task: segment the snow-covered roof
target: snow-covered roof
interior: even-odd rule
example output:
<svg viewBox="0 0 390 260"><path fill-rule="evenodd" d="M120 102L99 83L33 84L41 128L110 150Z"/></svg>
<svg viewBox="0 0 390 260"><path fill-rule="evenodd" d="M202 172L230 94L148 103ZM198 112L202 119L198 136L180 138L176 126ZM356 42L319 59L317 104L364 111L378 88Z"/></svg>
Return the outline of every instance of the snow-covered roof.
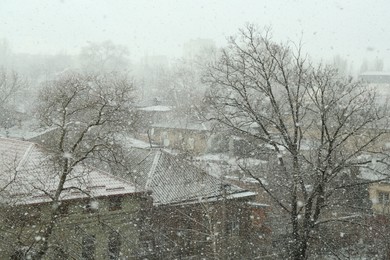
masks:
<svg viewBox="0 0 390 260"><path fill-rule="evenodd" d="M30 119L28 120L24 120L19 124L12 127L8 129L5 129L0 126L0 137L23 139L27 140L32 138L40 134L40 130L36 130L36 131L30 129L36 129L37 127L37 123L35 119Z"/></svg>
<svg viewBox="0 0 390 260"><path fill-rule="evenodd" d="M150 143L131 137L125 134L126 135L122 135L118 136L123 142L124 143L129 147L140 148L150 148Z"/></svg>
<svg viewBox="0 0 390 260"><path fill-rule="evenodd" d="M379 163L373 163L373 165L369 165L361 167L360 170L359 177L362 179L369 181L375 181L390 182L390 170L388 165L384 164L377 162Z"/></svg>
<svg viewBox="0 0 390 260"><path fill-rule="evenodd" d="M269 161L253 158L242 158L232 157L227 154L204 154L206 155L199 156L195 158L206 171L210 174L219 178L221 178L230 172L240 171L240 167L261 167L267 165Z"/></svg>
<svg viewBox="0 0 390 260"><path fill-rule="evenodd" d="M11 128L13 129L0 129L0 137L5 137L23 139L29 139L33 138L38 135L38 133L33 131L27 131L23 129L19 129L15 127Z"/></svg>
<svg viewBox="0 0 390 260"><path fill-rule="evenodd" d="M260 208L269 207L269 205L267 204L255 202L250 201L246 203L251 206L256 208Z"/></svg>
<svg viewBox="0 0 390 260"><path fill-rule="evenodd" d="M224 177L226 178L224 179L230 180L241 181L239 182L246 183L259 184L259 181L257 179L250 177L246 177L234 176L228 175ZM265 185L268 185L268 183L264 178L260 178L261 182Z"/></svg>
<svg viewBox="0 0 390 260"><path fill-rule="evenodd" d="M366 71L368 72L364 72L359 75L362 76L368 76L366 75L373 76L390 76L390 72L388 71Z"/></svg>
<svg viewBox="0 0 390 260"><path fill-rule="evenodd" d="M361 179L371 182L390 182L390 163L388 159L389 158L379 156L373 157L372 155L368 154L363 154L358 157L357 160L362 164L359 168L359 173L358 177ZM368 162L364 164L363 163L363 162Z"/></svg>
<svg viewBox="0 0 390 260"><path fill-rule="evenodd" d="M51 155L38 145L33 143L14 139L0 138L0 201L5 202L19 204L30 204L50 202L57 188L60 178L58 166L52 159ZM71 172L67 178L60 199L67 200L92 197L113 196L135 193L139 192L132 183L99 170L86 165L78 164Z"/></svg>
<svg viewBox="0 0 390 260"><path fill-rule="evenodd" d="M163 122L153 124L152 127L160 128L177 129L193 130L200 131L210 131L211 129L210 123L197 121L189 121L182 119L183 120L177 119L169 121Z"/></svg>
<svg viewBox="0 0 390 260"><path fill-rule="evenodd" d="M143 111L148 111L163 112L167 112L172 110L174 108L171 106L155 105L156 106L151 106L139 108L138 110Z"/></svg>
<svg viewBox="0 0 390 260"><path fill-rule="evenodd" d="M153 199L155 205L196 203L201 201L220 198L223 192L227 193L229 199L253 196L256 194L234 185L229 185L222 193L222 187L227 186L224 181L208 174L199 168L171 154L159 149L148 149L130 148L128 154L129 164L131 167L132 171L129 175L129 178L133 177L135 183L148 190L151 190Z"/></svg>
<svg viewBox="0 0 390 260"><path fill-rule="evenodd" d="M360 78L368 83L382 84L386 84L386 85L390 84L390 72L378 71L374 71L370 72L366 72L359 75L359 79Z"/></svg>

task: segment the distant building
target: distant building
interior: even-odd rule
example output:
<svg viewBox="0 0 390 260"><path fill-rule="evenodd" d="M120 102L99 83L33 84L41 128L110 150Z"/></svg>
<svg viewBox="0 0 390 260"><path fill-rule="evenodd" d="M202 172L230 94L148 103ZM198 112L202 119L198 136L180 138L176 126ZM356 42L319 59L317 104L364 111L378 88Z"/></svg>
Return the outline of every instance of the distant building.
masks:
<svg viewBox="0 0 390 260"><path fill-rule="evenodd" d="M151 55L147 55L143 57L142 57L140 61L140 62L143 67L160 69L169 67L169 61L167 56L161 55L155 55L149 56Z"/></svg>
<svg viewBox="0 0 390 260"><path fill-rule="evenodd" d="M369 167L364 167L361 169L360 178L369 183L368 190L369 198L372 204L372 213L379 215L385 215L390 216L390 178L388 174L389 170L388 169L387 163L376 162L377 159L373 159L372 165Z"/></svg>
<svg viewBox="0 0 390 260"><path fill-rule="evenodd" d="M370 72L366 72L359 75L359 77L363 82L368 83L368 86L376 92L376 100L378 104L386 104L388 101L390 97L390 72L376 71L372 71Z"/></svg>
<svg viewBox="0 0 390 260"><path fill-rule="evenodd" d="M140 227L145 227L146 211L151 205L151 199L149 193L137 188L131 183L120 178L86 165L77 165L69 175L60 196L60 205L53 205L52 198L57 189L59 181L58 170L50 159L50 154L37 144L13 139L0 138L0 259L33 259L37 245L44 238L43 233L52 219L53 207L60 207L56 220L52 234L49 238L49 248L44 259L137 259L144 251L142 246L143 232Z"/></svg>
<svg viewBox="0 0 390 260"><path fill-rule="evenodd" d="M376 71L371 71L369 72L365 72L359 75L359 78L365 82L372 84L390 84L390 72Z"/></svg>
<svg viewBox="0 0 390 260"><path fill-rule="evenodd" d="M193 121L186 118L176 118L169 121L166 121L153 124L150 127L149 134L150 138L153 143L166 148L178 150L184 152L195 155L204 154L208 147L208 141L212 133L210 124L201 122Z"/></svg>
<svg viewBox="0 0 390 260"><path fill-rule="evenodd" d="M193 60L200 57L207 57L207 53L209 53L212 51L216 50L216 46L214 41L211 39L203 39L199 38L197 39L193 39L183 44L183 58Z"/></svg>
<svg viewBox="0 0 390 260"><path fill-rule="evenodd" d="M165 101L161 101L160 99L155 98L149 102L145 101L137 105L137 114L141 119L138 125L137 137L142 139L146 142L148 140L146 134L147 136L148 131L153 124L163 122L168 122L171 118L172 111L175 107L170 105Z"/></svg>

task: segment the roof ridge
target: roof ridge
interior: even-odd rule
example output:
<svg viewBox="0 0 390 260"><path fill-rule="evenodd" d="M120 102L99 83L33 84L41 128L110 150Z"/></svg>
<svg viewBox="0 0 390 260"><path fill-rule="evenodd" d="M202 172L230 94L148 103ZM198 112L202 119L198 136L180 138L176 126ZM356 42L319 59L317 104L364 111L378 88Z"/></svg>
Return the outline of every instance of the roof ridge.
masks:
<svg viewBox="0 0 390 260"><path fill-rule="evenodd" d="M110 178L115 179L118 181L123 182L127 184L131 185L135 187L136 185L132 182L128 180L118 176L109 172L99 168L91 165L89 164L83 164L82 166L86 168L88 168L93 171L97 172Z"/></svg>
<svg viewBox="0 0 390 260"><path fill-rule="evenodd" d="M25 164L27 160L29 155L31 154L32 148L33 148L35 144L34 143L30 143L29 147L26 150L23 156L18 164L16 168L16 170L20 170L21 167Z"/></svg>
<svg viewBox="0 0 390 260"><path fill-rule="evenodd" d="M0 139L3 139L7 141L10 141L22 143L29 142L29 141L19 139L19 138L8 137L0 136Z"/></svg>
<svg viewBox="0 0 390 260"><path fill-rule="evenodd" d="M153 160L153 162L150 170L148 174L147 179L145 186L145 189L148 189L150 186L151 181L152 183L152 179L156 169L157 165L162 154L161 150L158 150Z"/></svg>

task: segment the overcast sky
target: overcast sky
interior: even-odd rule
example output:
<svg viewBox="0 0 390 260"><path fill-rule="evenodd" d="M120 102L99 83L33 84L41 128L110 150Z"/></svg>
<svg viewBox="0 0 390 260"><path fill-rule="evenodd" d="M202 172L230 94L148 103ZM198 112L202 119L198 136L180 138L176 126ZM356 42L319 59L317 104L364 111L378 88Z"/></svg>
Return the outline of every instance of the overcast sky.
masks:
<svg viewBox="0 0 390 260"><path fill-rule="evenodd" d="M72 54L77 52L88 41L99 42L110 39L115 43L126 45L133 57L138 58L144 55L165 55L179 57L182 53L182 44L190 39L203 38L215 39L217 46L224 46L227 36L234 34L248 22L264 26L272 26L274 37L277 41L298 40L302 37L306 50L312 56L327 59L337 54L347 57L352 60L360 61L365 57L371 59L377 56L384 59L386 69L390 70L390 20L389 16L390 0L345 0L341 1L285 0L222 0L216 1L206 0L66 0L0 0L0 37L8 40L14 52L47 53L63 52Z"/></svg>

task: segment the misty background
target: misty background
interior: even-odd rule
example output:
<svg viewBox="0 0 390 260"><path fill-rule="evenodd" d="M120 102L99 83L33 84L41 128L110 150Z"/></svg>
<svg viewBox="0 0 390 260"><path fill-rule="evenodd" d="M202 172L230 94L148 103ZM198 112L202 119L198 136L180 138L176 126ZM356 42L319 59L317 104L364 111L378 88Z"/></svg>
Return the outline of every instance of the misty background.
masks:
<svg viewBox="0 0 390 260"><path fill-rule="evenodd" d="M390 255L388 226L375 217L376 212L390 210L390 185L385 190L369 185L388 178L389 125L387 104L390 97L390 34L387 29L390 1L347 1L169 0L27 0L0 0L0 137L37 142L55 151L54 161L60 165L62 184L56 189L48 223L45 236L32 239L32 244L39 246L39 254L44 255L57 217L62 210L58 205L65 181L73 179L70 174L83 160L134 182L143 178L137 185L147 190L155 175L151 170L134 170L145 161L156 169L159 158L167 158L166 176L155 187L167 189L159 195L152 190L153 202L166 201L175 193L187 204L198 203L200 211L194 215L196 224L201 223L199 243L189 234L188 217L184 218L182 227L178 224L174 206L183 206L172 200L164 205L173 205L171 213L151 216L162 229L153 230L147 225L139 225L139 230L158 238L133 239L142 242L139 250L150 255L166 254L171 257L154 259L173 259L170 252L194 254L192 245L200 245L196 253L203 257L207 252L201 243L210 243L214 259L227 259L228 249L240 259L238 254L278 256L290 255L297 259L307 259L306 255L330 256L333 247L343 254L371 256ZM212 204L221 202L221 214L211 218L214 207L205 206L202 193L212 183ZM76 234L73 239L93 256L95 238L85 240ZM119 257L120 239L109 235L109 251ZM249 211L242 211L232 204L232 214L226 211L226 200L235 199ZM247 201L226 192L236 186L246 194ZM6 155L11 149L13 142L5 140L0 147ZM360 217L363 224L347 226L343 221ZM172 234L177 241L166 247L166 234ZM316 226L340 220L340 225L330 225L321 230ZM241 215L250 224L240 231ZM25 254L25 249L17 245L15 255ZM369 170L365 177L357 172L363 166ZM167 149L173 157L165 157L160 149ZM335 244L323 246L322 237ZM254 204L246 203L254 195L258 196ZM383 228L383 237L378 236L376 227ZM202 168L198 173L186 164ZM18 172L16 167L14 176L5 188L15 180ZM90 211L92 203L81 206ZM167 218L173 226L165 229ZM378 161L387 167L377 169ZM251 230L252 221L259 229ZM383 171L378 177L369 174ZM224 221L229 214L233 221ZM171 165L178 165L174 172Z"/></svg>
<svg viewBox="0 0 390 260"><path fill-rule="evenodd" d="M390 71L390 34L386 29L388 19L387 11L390 6L389 1L311 1L307 0L295 1L202 1L175 1L171 0L157 1L148 1L60 0L56 1L42 0L20 1L2 0L0 4L0 67L5 71L16 73L25 86L19 94L18 100L13 100L14 108L22 113L29 112L38 90L45 81L53 79L61 73L71 70L78 70L91 72L116 71L125 72L134 78L137 88L139 101L155 99L165 100L174 97L176 108L190 100L200 100L204 92L203 86L200 82L201 67L212 59L219 49L226 46L227 38L238 34L238 30L248 24L254 24L261 28L269 28L273 38L277 42L302 44L303 50L315 62L321 62L334 65L341 74L357 78L361 73L372 71Z"/></svg>
<svg viewBox="0 0 390 260"><path fill-rule="evenodd" d="M212 39L218 48L226 43L226 37L236 34L238 28L249 22L263 26L271 26L276 41L303 41L305 50L315 59L332 60L336 54L349 61L354 71L358 71L363 60L384 59L384 69L389 69L390 49L390 34L387 28L390 3L384 0L372 1L254 1L250 0L240 1L231 0L227 1L175 1L171 0L157 1L150 0L146 1L62 0L55 1L45 0L1 0L0 5L0 31L1 47L4 51L5 45L14 53L50 55L77 55L88 42L100 42L108 40L127 47L132 62L136 62L144 56L164 55L169 59L182 57L184 44L191 39Z"/></svg>

